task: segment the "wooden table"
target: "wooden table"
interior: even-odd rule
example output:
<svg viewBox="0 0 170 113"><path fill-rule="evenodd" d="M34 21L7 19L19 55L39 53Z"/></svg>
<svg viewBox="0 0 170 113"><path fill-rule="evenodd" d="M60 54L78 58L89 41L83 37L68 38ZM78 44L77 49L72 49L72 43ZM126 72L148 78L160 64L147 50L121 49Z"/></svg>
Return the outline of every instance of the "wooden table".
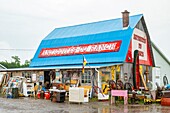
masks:
<svg viewBox="0 0 170 113"><path fill-rule="evenodd" d="M118 96L123 96L124 98L124 104L126 105L128 102L128 90L111 90L111 105L113 102L113 97Z"/></svg>

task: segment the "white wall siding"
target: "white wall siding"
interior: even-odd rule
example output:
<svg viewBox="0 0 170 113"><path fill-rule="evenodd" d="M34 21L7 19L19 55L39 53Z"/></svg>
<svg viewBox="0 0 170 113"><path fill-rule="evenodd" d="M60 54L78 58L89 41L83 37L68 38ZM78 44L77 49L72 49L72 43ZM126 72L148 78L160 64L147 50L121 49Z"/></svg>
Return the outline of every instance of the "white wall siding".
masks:
<svg viewBox="0 0 170 113"><path fill-rule="evenodd" d="M170 82L170 66L168 62L164 59L154 47L152 47L153 52L154 56L155 64L156 67L160 67L161 79L161 86L163 86L163 76L165 76L166 75L168 79L169 84Z"/></svg>

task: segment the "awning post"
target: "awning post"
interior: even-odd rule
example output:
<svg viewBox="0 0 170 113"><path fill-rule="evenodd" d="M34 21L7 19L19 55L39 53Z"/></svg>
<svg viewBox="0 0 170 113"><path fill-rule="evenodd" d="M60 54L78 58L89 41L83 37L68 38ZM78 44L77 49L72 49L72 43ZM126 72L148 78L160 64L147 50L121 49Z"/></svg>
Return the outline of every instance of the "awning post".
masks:
<svg viewBox="0 0 170 113"><path fill-rule="evenodd" d="M97 82L98 88L98 95L100 92L100 88L99 90L100 86L100 80L99 71L95 68L96 73L97 71L98 78Z"/></svg>

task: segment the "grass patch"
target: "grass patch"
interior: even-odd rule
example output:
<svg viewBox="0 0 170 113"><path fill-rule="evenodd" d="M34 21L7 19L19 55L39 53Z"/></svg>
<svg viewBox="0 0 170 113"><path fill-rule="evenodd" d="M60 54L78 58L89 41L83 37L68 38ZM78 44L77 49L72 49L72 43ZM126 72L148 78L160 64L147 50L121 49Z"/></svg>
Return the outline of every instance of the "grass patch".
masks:
<svg viewBox="0 0 170 113"><path fill-rule="evenodd" d="M94 102L98 101L98 98L96 97L94 97L90 99L90 102Z"/></svg>

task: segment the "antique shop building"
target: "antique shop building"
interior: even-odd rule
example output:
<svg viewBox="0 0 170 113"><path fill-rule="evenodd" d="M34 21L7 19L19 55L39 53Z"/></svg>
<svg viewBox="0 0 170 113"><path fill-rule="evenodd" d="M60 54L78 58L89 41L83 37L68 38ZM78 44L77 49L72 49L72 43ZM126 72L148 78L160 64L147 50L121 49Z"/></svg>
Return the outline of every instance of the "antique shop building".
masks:
<svg viewBox="0 0 170 113"><path fill-rule="evenodd" d="M124 82L131 82L137 88L144 85L142 80L140 79L142 75L146 84L148 80L152 81L152 69L155 65L152 50L150 37L147 28L144 18L142 14L137 15L129 16L129 12L125 10L122 14L122 18L113 19L102 21L78 25L59 28L54 29L51 33L42 40L34 56L30 65L30 68L49 68L56 69L56 77L59 79L55 82L61 82L65 83L68 80L78 80L80 85L97 85L102 88L102 84L106 84L108 80L113 80L115 81L119 79ZM85 72L86 73L82 73L83 58L86 59Z"/></svg>

